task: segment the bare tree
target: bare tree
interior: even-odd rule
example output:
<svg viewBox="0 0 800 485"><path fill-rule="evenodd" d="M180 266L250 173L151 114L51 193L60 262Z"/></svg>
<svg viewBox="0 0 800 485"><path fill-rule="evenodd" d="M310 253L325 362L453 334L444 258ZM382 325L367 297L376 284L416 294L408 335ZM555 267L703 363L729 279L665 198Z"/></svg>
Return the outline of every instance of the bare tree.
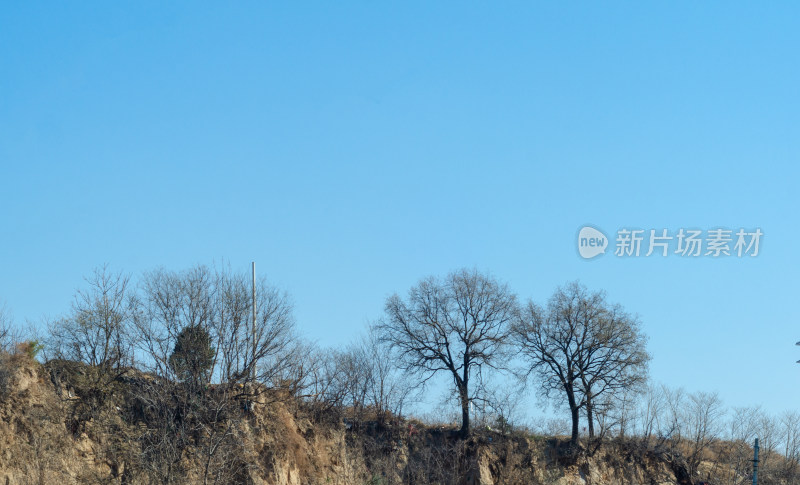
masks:
<svg viewBox="0 0 800 485"><path fill-rule="evenodd" d="M530 365L529 372L535 372L539 378L542 396L550 398L563 392L566 398L571 417L571 441L576 444L579 436L579 412L584 403L579 384L579 364L581 339L577 323L562 311L563 302L559 301L560 297L556 295L550 300L547 311L530 301L523 311L520 322L514 326L514 335Z"/></svg>
<svg viewBox="0 0 800 485"><path fill-rule="evenodd" d="M11 352L16 339L10 311L6 308L5 304L0 304L0 352Z"/></svg>
<svg viewBox="0 0 800 485"><path fill-rule="evenodd" d="M288 385L293 363L292 352L296 350L293 328L292 307L287 295L261 279L256 286L256 319L252 319L252 289L247 275L227 269L212 271L203 265L179 272L159 269L146 274L142 280L134 321L138 347L146 369L158 377L142 381L138 399L151 424L141 441L152 477L166 483L179 465L181 455L191 444L202 452L205 482L219 480L225 469L238 469L241 465L230 461L235 456L237 421L243 411L250 408L256 396L271 388Z"/></svg>
<svg viewBox="0 0 800 485"><path fill-rule="evenodd" d="M70 315L49 323L50 342L48 346L54 357L84 362L107 373L130 364L132 356L130 341L128 334L131 314L128 286L130 277L121 273L112 273L107 265L95 269L91 276L85 278L89 288L77 292Z"/></svg>
<svg viewBox="0 0 800 485"><path fill-rule="evenodd" d="M662 427L659 434L664 438L669 440L674 447L681 442L687 430L687 426L685 422L685 418L687 403L687 397L684 388L671 389L665 385L661 385L661 389L663 393L666 406Z"/></svg>
<svg viewBox="0 0 800 485"><path fill-rule="evenodd" d="M213 325L215 332L219 357L220 381L230 383L246 382L254 377L256 381L275 387L289 384L286 371L292 364L292 353L296 340L294 332L293 306L287 294L270 284L263 278L256 284L256 320L254 329L252 319L252 290L245 274L222 270L217 272L215 279L217 309Z"/></svg>
<svg viewBox="0 0 800 485"><path fill-rule="evenodd" d="M607 305L604 293L599 292L590 296L587 300L588 305L597 306L599 311L587 324L589 337L584 347L579 366L581 386L584 395L589 434L590 438L594 436L594 403L610 394L607 402L614 403L617 410L622 412L618 415L621 434L625 432L629 418L630 405L635 394L642 390L647 378L647 367L650 357L645 348L646 339L640 330L638 320L626 312L618 305ZM623 399L617 398L616 394L625 394ZM590 311L585 314L589 316L595 312Z"/></svg>
<svg viewBox="0 0 800 485"><path fill-rule="evenodd" d="M493 368L502 363L501 354L506 342L510 325L518 312L517 301L506 285L478 271L465 269L449 274L444 280L431 277L423 280L411 289L406 300L395 294L387 300L385 308L387 318L376 327L382 341L387 342L397 353L401 367L422 377L422 382L443 371L453 379L454 391L458 397L462 414L461 435L468 436L470 424L469 404L479 397L475 391L480 387L483 366Z"/></svg>
<svg viewBox="0 0 800 485"><path fill-rule="evenodd" d="M640 413L639 417L642 437L649 442L652 437L660 429L661 421L665 404L664 400L664 396L659 387L652 385L648 385L643 395L643 398L640 402Z"/></svg>
<svg viewBox="0 0 800 485"><path fill-rule="evenodd" d="M69 428L75 433L92 422L97 423L106 416L101 411L120 390L118 379L128 372L133 362L133 351L129 332L132 314L129 293L129 277L119 272L113 272L105 265L95 269L86 279L87 287L76 292L71 311L65 317L49 322L45 348L49 356L57 359L48 363L52 378L58 387L65 386L70 392L74 392L79 399L69 404L70 412ZM67 361L81 362L87 365L82 371L74 372L75 364Z"/></svg>
<svg viewBox="0 0 800 485"><path fill-rule="evenodd" d="M783 445L785 464L785 468L784 472L787 479L793 482L799 472L798 468L800 464L800 414L796 411L787 411L780 416L781 438Z"/></svg>
<svg viewBox="0 0 800 485"><path fill-rule="evenodd" d="M182 379L180 366L173 365L170 361L181 333L187 329L197 329L207 333L212 329L214 292L211 273L205 267L200 266L179 273L161 268L145 273L140 283L134 319L134 330L140 355L140 364L150 375L132 382L132 406L135 415L141 417L144 428L139 440L141 448L141 467L153 483L174 484L184 472L184 457L200 428L198 412L201 406L203 388L196 379Z"/></svg>
<svg viewBox="0 0 800 485"><path fill-rule="evenodd" d="M749 474L752 466L753 450L751 446L757 436L758 420L762 410L756 407L734 407L730 413L727 435L729 445L728 456L729 473L732 478L731 484L745 483L746 480L739 480Z"/></svg>
<svg viewBox="0 0 800 485"><path fill-rule="evenodd" d="M761 410L756 422L757 435L759 439L759 468L760 472L771 473L775 472L775 465L774 461L778 458L777 453L780 437L780 432L778 422L774 417Z"/></svg>
<svg viewBox="0 0 800 485"><path fill-rule="evenodd" d="M136 341L143 358L141 364L149 371L159 376L172 380L177 380L175 369L170 363L170 357L175 349L175 345L181 332L187 328L199 328L211 334L215 315L213 279L210 271L202 265L183 272L174 272L163 269L157 269L144 275L137 301L134 323Z"/></svg>
<svg viewBox="0 0 800 485"><path fill-rule="evenodd" d="M297 344L297 351L292 352L292 360L286 372L294 376L290 379L294 384L293 395L308 399L316 411L321 413L337 407L349 407L351 412L349 417L357 423L362 417L363 412L369 408L379 420L386 420L391 414L400 415L404 405L412 399L413 386L411 380L394 365L391 359L387 358L388 349L379 340L377 332L372 327L368 334L347 346L344 350L330 349L319 349L312 345L301 343Z"/></svg>
<svg viewBox="0 0 800 485"><path fill-rule="evenodd" d="M563 436L568 435L571 431L571 421L564 418L552 417L547 418L541 417L533 419L530 425L531 429L536 433L540 435L549 437L558 436Z"/></svg>
<svg viewBox="0 0 800 485"><path fill-rule="evenodd" d="M3 303L0 307L0 400L2 400L11 393L14 370L10 363L15 338L13 332L10 313Z"/></svg>
<svg viewBox="0 0 800 485"><path fill-rule="evenodd" d="M311 401L317 411L321 413L339 406L343 406L347 398L348 389L346 385L347 377L342 375L344 370L337 357L336 351L329 349L312 349L308 365L309 374L308 383L308 390Z"/></svg>
<svg viewBox="0 0 800 485"><path fill-rule="evenodd" d="M135 321L140 350L148 357L147 362L154 372L165 377L172 377L169 359L179 335L187 327L203 328L213 339L214 357L212 374L215 382L231 384L255 381L274 386L287 375L283 371L289 364L295 336L291 302L286 294L268 283L264 278L256 286L256 319L254 327L252 319L252 290L245 274L224 270L212 272L202 265L188 271L172 272L161 269L144 275L139 310Z"/></svg>
<svg viewBox="0 0 800 485"><path fill-rule="evenodd" d="M523 397L524 387L515 387L506 382L502 384L492 387L487 391L488 397L481 407L484 414L484 420L486 424L494 428L501 433L506 434L510 433L519 422L521 417L519 412Z"/></svg>
<svg viewBox="0 0 800 485"><path fill-rule="evenodd" d="M363 348L357 344L351 344L345 351L332 351L331 355L335 366L335 381L334 385L338 387L338 392L343 398L341 404L350 408L352 419L356 422L362 421L362 416L367 404L369 390L372 386L373 377L367 356Z"/></svg>
<svg viewBox="0 0 800 485"><path fill-rule="evenodd" d="M585 405L589 419L590 435L593 435L593 403L598 397L637 385L644 381L649 357L644 348L645 339L640 332L637 321L619 307L607 304L604 292L591 293L576 281L556 290L544 309L530 301L513 328L513 334L518 345L529 364L529 372L535 372L540 380L542 394L547 397L558 395L565 396L572 420L572 443L578 443L580 410Z"/></svg>
<svg viewBox="0 0 800 485"><path fill-rule="evenodd" d="M341 406L350 409L349 417L355 425L363 420L365 411L371 410L379 420L385 420L391 413L399 414L404 404L410 399L411 382L393 366L391 359L386 358L386 349L379 341L374 331L370 331L366 336L350 344L343 350L331 349L315 356L319 364L314 385L316 390L314 396L316 402L326 408Z"/></svg>
<svg viewBox="0 0 800 485"><path fill-rule="evenodd" d="M379 419L384 419L387 414L401 415L403 411L404 406L413 400L413 383L409 376L396 366L392 359L387 358L389 349L381 343L379 335L375 328L371 327L368 333L362 340L360 345L363 350L366 364L369 369L369 385L367 391L367 398L370 405L374 407Z"/></svg>
<svg viewBox="0 0 800 485"><path fill-rule="evenodd" d="M599 426L599 432L598 436L601 438L616 429L618 436L623 437L630 434L635 434L635 428L637 424L637 407L638 401L642 394L640 389L632 388L625 389L623 388L613 394L609 393L603 394L600 400L595 401L594 408L594 419L596 419ZM595 436L593 431L590 437Z"/></svg>
<svg viewBox="0 0 800 485"><path fill-rule="evenodd" d="M721 399L717 393L700 392L689 395L688 408L686 414L688 435L690 449L687 457L690 475L693 476L697 473L698 467L703 458L704 453L718 436L720 429L720 421L725 411Z"/></svg>
<svg viewBox="0 0 800 485"><path fill-rule="evenodd" d="M322 351L314 344L297 338L286 351L288 357L285 365L279 371L274 379L287 394L308 402L317 402L321 385L321 378L324 359Z"/></svg>

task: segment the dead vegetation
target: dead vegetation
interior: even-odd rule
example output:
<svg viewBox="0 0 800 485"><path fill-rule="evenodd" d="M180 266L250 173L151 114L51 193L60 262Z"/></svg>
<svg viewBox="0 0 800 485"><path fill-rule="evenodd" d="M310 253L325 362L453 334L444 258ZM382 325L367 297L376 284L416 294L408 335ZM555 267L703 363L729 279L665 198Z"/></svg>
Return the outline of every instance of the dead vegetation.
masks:
<svg viewBox="0 0 800 485"><path fill-rule="evenodd" d="M92 365L60 360L41 365L22 350L2 356L2 371L8 376L6 390L0 402L0 484L54 483L185 484L193 483L240 484L517 484L576 483L593 476L596 483L637 483L636 478L648 477L660 480L646 483L679 483L672 468L677 461L633 441L613 442L593 449L572 447L567 439L534 438L523 432L503 433L486 429L476 430L467 440L461 438L458 427L429 426L365 408L354 421L351 407L327 407L321 413L313 401L299 399L283 391L265 390L254 400L246 403L223 386L210 386L198 395L189 395L181 384L127 368L102 395L96 392Z"/></svg>
<svg viewBox="0 0 800 485"><path fill-rule="evenodd" d="M537 437L517 428L510 433L481 428L462 440L458 426L433 426L380 413L368 407L355 414L350 406L321 407L312 400L297 398L284 390L264 389L250 402L224 386L212 385L198 394L189 394L182 384L128 368L102 393L96 393L93 366L60 359L39 365L24 348L2 355L0 368L5 384L0 407L0 483L17 484L83 483L246 484L578 484L689 483L691 442L621 438L581 442L576 448L568 438ZM741 466L741 455L751 451L735 442L716 441L704 450L697 472L711 483L745 483L750 469ZM791 463L775 452L763 466L761 483L789 484L794 478L787 471Z"/></svg>
<svg viewBox="0 0 800 485"><path fill-rule="evenodd" d="M128 368L102 393L96 392L93 366L60 359L41 365L22 350L2 356L2 371L9 377L0 405L0 482L12 484L57 483L181 484L185 483L370 484L548 483L549 477L569 475L570 465L559 465L566 444L556 441L536 441L522 435L506 435L486 430L474 433L467 441L460 438L457 427L432 427L365 409L354 422L351 409L342 407L327 408L321 415L315 404L277 391L263 391L261 397L245 405L222 386L211 386L200 395L187 395L182 385Z"/></svg>
<svg viewBox="0 0 800 485"><path fill-rule="evenodd" d="M573 375L572 429L557 419L541 422L536 433L515 423L516 393L483 385L480 364L492 369L506 343L508 322L517 315L514 296L481 275L461 272L450 285L453 294L422 282L416 293L437 296L436 305L421 304L420 312L412 312L397 300L394 325L403 325L411 314L422 314L414 331L389 339L395 346L425 336L422 351L407 346L413 364L432 363L428 373L436 373L441 363L462 381L453 389L462 417L444 424L409 419L402 413L426 379L398 363L378 325L365 337L341 349L323 349L296 337L289 298L263 280L253 288L242 274L199 266L183 272L158 270L145 274L138 286L103 267L87 280L88 290L78 293L71 312L49 324L43 360L37 341L19 343L6 315L0 312L0 484L304 484L437 485L504 484L688 484L699 480L728 485L746 484L751 472L752 437L762 439L761 484L789 485L800 479L800 414L788 413L776 420L757 409L734 409L729 432L722 431L724 409L718 396L650 386L635 394L629 386L616 386L621 377L605 373L593 380L587 371ZM477 291L493 309L492 338L439 346L461 331L454 322L462 312L477 330L487 320L458 302ZM619 360L619 346L610 344L617 331L639 343L624 314L610 312L626 321L601 331L591 343L592 352L610 352L609 360ZM581 438L575 429L582 412L599 426ZM425 315L453 311L448 326L442 327ZM465 353L458 359L439 359L436 354L453 350ZM526 329L528 337L544 332L534 325ZM470 425L471 403L477 411ZM576 355L587 349L582 341Z"/></svg>

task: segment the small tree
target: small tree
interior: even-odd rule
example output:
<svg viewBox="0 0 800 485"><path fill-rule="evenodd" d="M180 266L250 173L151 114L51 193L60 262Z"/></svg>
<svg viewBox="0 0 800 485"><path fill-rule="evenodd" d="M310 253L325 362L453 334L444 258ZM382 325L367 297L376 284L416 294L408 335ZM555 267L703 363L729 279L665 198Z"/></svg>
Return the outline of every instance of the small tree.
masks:
<svg viewBox="0 0 800 485"><path fill-rule="evenodd" d="M192 327L200 328L207 332L213 328L213 319L215 318L213 276L205 266L197 266L188 270L179 272L168 271L162 268L146 273L140 282L141 286L137 296L133 322L133 330L142 358L139 365L151 373L170 379L182 380L182 377L175 374L175 368L169 360L178 344L178 336Z"/></svg>
<svg viewBox="0 0 800 485"><path fill-rule="evenodd" d="M5 352L10 352L13 346L13 342L14 338L10 312L8 312L4 304L0 304L0 352L7 351Z"/></svg>
<svg viewBox="0 0 800 485"><path fill-rule="evenodd" d="M375 408L379 419L385 419L388 414L401 415L403 407L414 399L412 395L413 387L412 381L407 374L397 367L391 359L386 358L388 350L380 341L379 336L374 327L371 327L367 335L363 338L361 345L369 371L368 401Z"/></svg>
<svg viewBox="0 0 800 485"><path fill-rule="evenodd" d="M252 284L246 274L233 272L223 268L214 275L215 292L212 331L217 347L217 363L220 381L230 384L255 380L270 387L294 387L294 381L290 375L295 360L292 354L298 344L294 329L293 306L288 295L263 278L258 281L256 287L256 320L254 325L252 319ZM250 393L256 389L248 387Z"/></svg>
<svg viewBox="0 0 800 485"><path fill-rule="evenodd" d="M718 436L720 421L725 412L721 399L717 393L697 392L689 396L686 412L687 437L691 443L687 460L691 477L696 475L704 453Z"/></svg>
<svg viewBox="0 0 800 485"><path fill-rule="evenodd" d="M49 323L49 339L47 347L48 353L53 357L84 362L98 369L101 376L112 379L131 363L132 355L130 339L128 335L131 310L128 287L129 277L121 273L114 273L105 265L95 269L92 275L85 278L88 288L77 292L75 296L72 311L65 317Z"/></svg>
<svg viewBox="0 0 800 485"><path fill-rule="evenodd" d="M92 420L105 419L100 409L112 400L112 396L120 391L118 378L126 373L133 362L133 353L129 330L132 315L131 294L129 287L129 278L126 274L113 272L105 265L95 269L91 275L85 278L86 287L76 292L71 311L65 317L49 322L44 349L47 360L54 358L60 360L52 363L51 368L56 380L66 379L65 385L73 388L80 399L72 403L71 428L77 430ZM64 360L83 362L88 365L84 372L75 373L66 371ZM30 350L36 350L35 344Z"/></svg>
<svg viewBox="0 0 800 485"><path fill-rule="evenodd" d="M795 477L798 471L798 466L800 466L800 414L796 411L787 411L780 415L780 421L782 441L784 448L783 454L785 458L785 475L790 478Z"/></svg>
<svg viewBox="0 0 800 485"><path fill-rule="evenodd" d="M194 384L199 386L207 384L210 380L215 356L215 352L209 332L200 326L187 326L178 334L173 352L169 358L169 364L176 377L183 382Z"/></svg>

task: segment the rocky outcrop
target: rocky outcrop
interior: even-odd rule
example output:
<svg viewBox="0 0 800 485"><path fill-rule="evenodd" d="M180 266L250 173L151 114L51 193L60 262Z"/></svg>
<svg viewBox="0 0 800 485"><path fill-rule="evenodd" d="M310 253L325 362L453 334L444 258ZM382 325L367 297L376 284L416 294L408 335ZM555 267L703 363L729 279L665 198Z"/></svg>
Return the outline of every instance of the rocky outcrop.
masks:
<svg viewBox="0 0 800 485"><path fill-rule="evenodd" d="M158 434L146 399L132 396L152 378L134 371L118 376L113 396L98 396L81 389L81 378L91 377L91 369L73 362L44 366L19 354L2 362L7 372L4 386L0 387L0 485L113 483L244 483L258 485L280 485L430 483L469 485L531 484L583 485L678 485L685 470L664 457L626 442L608 443L591 450L571 448L566 441L521 435L505 435L489 430L478 431L468 440L460 440L456 430L428 427L395 419L344 424L340 409L315 414L291 399L267 399L251 403L239 414L224 414L212 425L191 423L181 428L165 427L163 439L182 439L174 450L158 442L160 456L147 447ZM170 452L176 452L172 461L165 459Z"/></svg>

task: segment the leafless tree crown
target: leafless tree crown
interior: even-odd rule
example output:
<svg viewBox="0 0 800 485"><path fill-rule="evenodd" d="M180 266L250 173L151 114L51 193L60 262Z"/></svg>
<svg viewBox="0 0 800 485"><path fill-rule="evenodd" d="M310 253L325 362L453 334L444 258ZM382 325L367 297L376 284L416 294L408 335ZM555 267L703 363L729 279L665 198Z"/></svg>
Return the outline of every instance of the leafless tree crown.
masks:
<svg viewBox="0 0 800 485"><path fill-rule="evenodd" d="M410 290L406 300L395 294L388 299L385 307L386 319L378 328L382 340L390 344L397 353L400 364L407 371L421 376L424 381L441 372L451 375L462 409L462 435L469 432L469 404L476 398L475 390L479 388L484 366L492 368L503 362L502 353L505 348L510 325L516 317L518 310L516 297L505 284L475 270L460 270L440 279L433 277L422 280Z"/></svg>
<svg viewBox="0 0 800 485"><path fill-rule="evenodd" d="M591 292L577 281L556 290L544 308L530 301L513 327L514 339L527 359L529 370L537 374L543 395L550 397L557 395L565 397L572 417L572 441L577 441L579 430L579 411L584 408L587 414L590 436L593 434L594 406L619 391L639 386L646 381L647 364L650 358L645 349L646 339L640 330L638 320L623 310L620 306L607 304L604 292Z"/></svg>

